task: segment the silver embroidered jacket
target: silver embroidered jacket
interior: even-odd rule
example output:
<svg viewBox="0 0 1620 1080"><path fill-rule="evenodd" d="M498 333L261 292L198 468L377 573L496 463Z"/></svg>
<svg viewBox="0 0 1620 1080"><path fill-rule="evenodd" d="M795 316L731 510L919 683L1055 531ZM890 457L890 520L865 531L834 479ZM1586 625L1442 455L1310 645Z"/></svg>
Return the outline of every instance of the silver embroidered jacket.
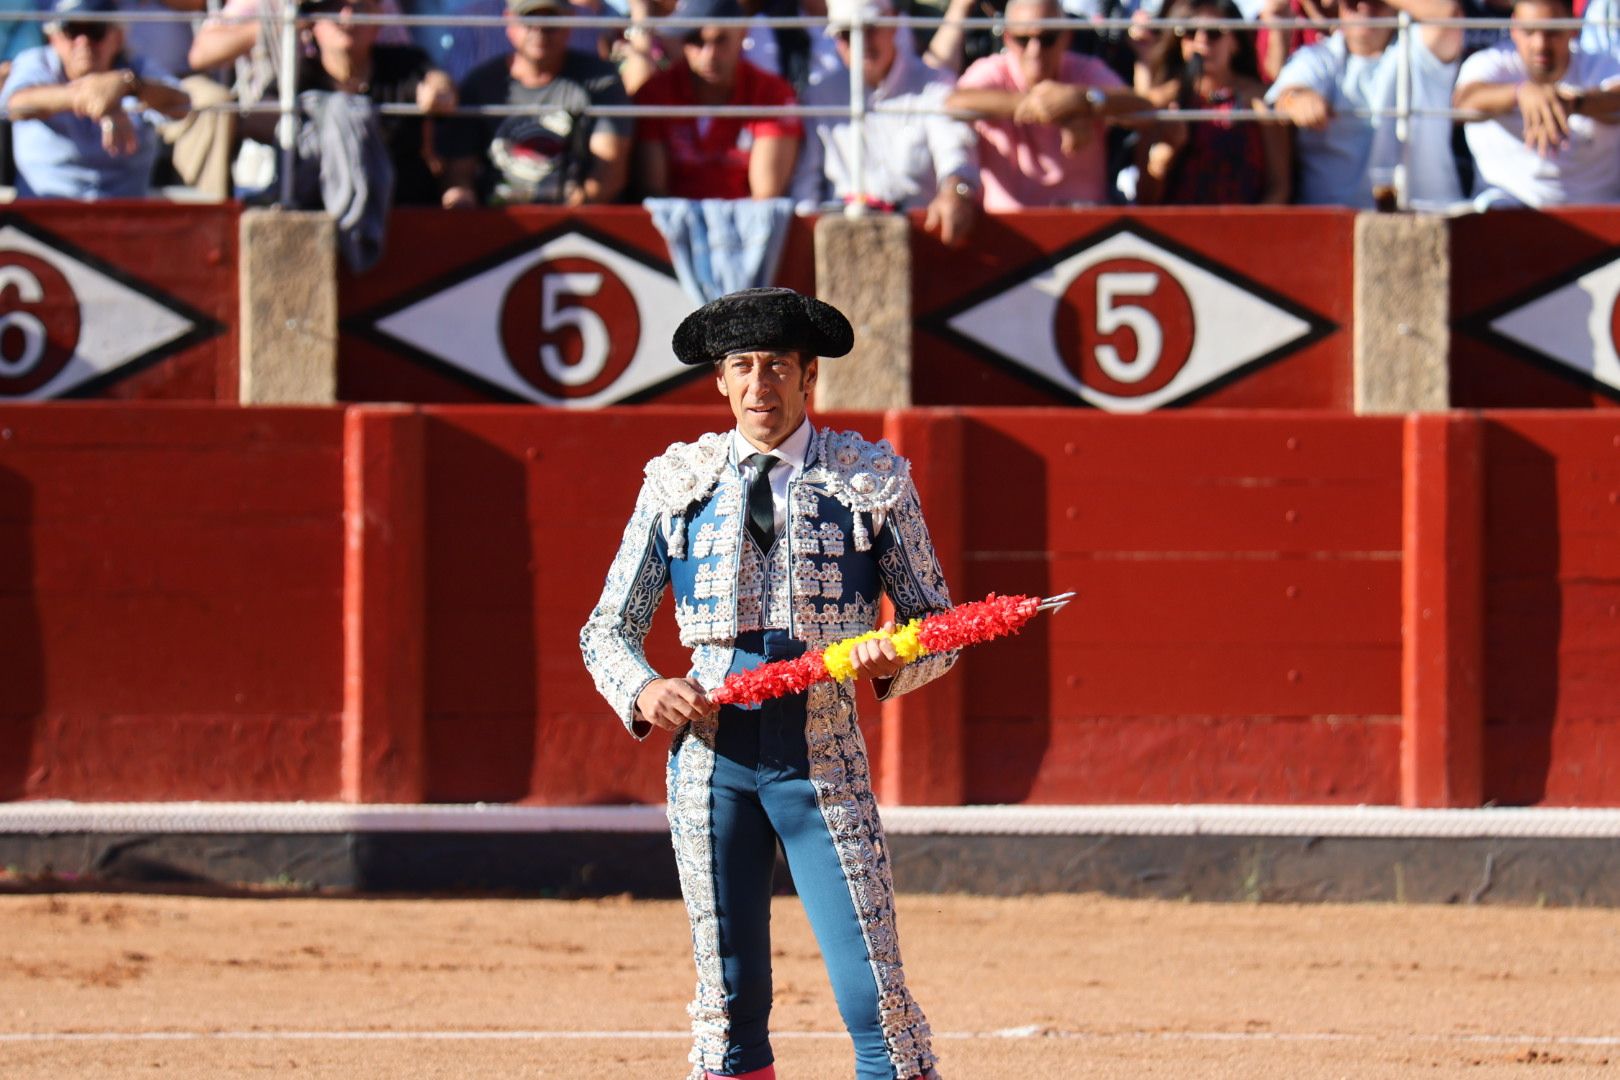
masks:
<svg viewBox="0 0 1620 1080"><path fill-rule="evenodd" d="M766 597L766 568L745 536L746 490L730 451L730 433L708 433L692 443L676 443L646 466L644 483L599 600L581 632L582 653L595 684L632 733L643 738L650 728L635 718L635 701L648 683L659 677L644 658L643 643L665 588L673 586L681 642L694 650L693 676L708 690L717 686L729 668L732 644L738 633L766 627L767 610L785 610L789 634L815 649L874 628L881 591L889 593L899 623L949 608L947 587L923 520L908 464L884 439L872 444L856 433L817 430L804 466L788 484L788 521L777 546L777 558L787 558L786 573L774 575L787 589L786 597ZM891 682L885 697L904 693L946 672L956 656L943 653L909 665Z"/></svg>

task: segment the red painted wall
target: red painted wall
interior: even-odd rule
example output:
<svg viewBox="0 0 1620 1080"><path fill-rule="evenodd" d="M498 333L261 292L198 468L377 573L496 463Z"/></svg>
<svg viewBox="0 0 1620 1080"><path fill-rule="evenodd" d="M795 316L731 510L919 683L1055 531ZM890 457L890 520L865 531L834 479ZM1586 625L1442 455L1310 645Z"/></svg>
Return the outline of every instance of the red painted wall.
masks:
<svg viewBox="0 0 1620 1080"><path fill-rule="evenodd" d="M1620 805L1620 419L1607 412L1577 421L1565 413L1495 414L1485 433L1484 548L1486 629L1484 647L1485 731L1484 796L1505 804Z"/></svg>
<svg viewBox="0 0 1620 1080"><path fill-rule="evenodd" d="M969 802L1394 802L1399 738L1400 426L1395 420L1335 418L1314 414L1113 418L1063 411L976 411L967 421L963 452L967 575L957 591L971 597L994 591L1043 594L1077 589L1078 603L1020 638L966 657L967 760L998 764L968 773Z"/></svg>
<svg viewBox="0 0 1620 1080"><path fill-rule="evenodd" d="M343 748L369 713L344 709L345 499L345 419L343 411L69 404L0 410L0 798L155 799L331 799L347 792L420 789L428 801L509 800L561 804L660 800L661 740L634 744L598 699L578 661L577 635L617 544L647 456L728 420L720 404L702 409L651 407L571 414L534 408L432 407L418 414L421 450L392 457L409 471L377 506L421 507L421 559L380 548L380 565L421 568L423 660L418 689L404 679L387 696L415 715L387 717L389 744L420 760L388 762L394 788L349 775L375 765ZM1014 638L966 654L954 678L962 703L961 750L943 755L920 718L863 713L879 784L901 792L949 787L939 762L969 762L961 787L967 801L1397 803L1401 798L1403 483L1414 482L1401 420L1282 412L1113 417L1072 410L987 409L823 418L930 450L914 461L930 517L943 523L941 547L959 597L1076 589L1077 604ZM1485 589L1483 797L1510 804L1620 805L1620 421L1600 414L1490 414L1483 425L1483 522L1477 525ZM656 624L650 656L663 671L684 668L667 609ZM921 788L882 771L932 769Z"/></svg>
<svg viewBox="0 0 1620 1080"><path fill-rule="evenodd" d="M335 797L341 697L341 413L328 410L243 410L201 407L52 404L0 408L0 662L0 797L96 799L279 799Z"/></svg>

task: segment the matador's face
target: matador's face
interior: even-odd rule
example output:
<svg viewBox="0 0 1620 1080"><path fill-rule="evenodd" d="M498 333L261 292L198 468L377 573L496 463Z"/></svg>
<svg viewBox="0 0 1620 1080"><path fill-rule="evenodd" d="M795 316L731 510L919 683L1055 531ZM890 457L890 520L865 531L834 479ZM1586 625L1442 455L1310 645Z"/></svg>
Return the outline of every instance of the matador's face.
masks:
<svg viewBox="0 0 1620 1080"><path fill-rule="evenodd" d="M816 381L818 359L792 352L754 351L730 354L719 362L716 371L717 387L730 403L738 428L747 440L760 451L773 449L799 428L806 414L810 394Z"/></svg>

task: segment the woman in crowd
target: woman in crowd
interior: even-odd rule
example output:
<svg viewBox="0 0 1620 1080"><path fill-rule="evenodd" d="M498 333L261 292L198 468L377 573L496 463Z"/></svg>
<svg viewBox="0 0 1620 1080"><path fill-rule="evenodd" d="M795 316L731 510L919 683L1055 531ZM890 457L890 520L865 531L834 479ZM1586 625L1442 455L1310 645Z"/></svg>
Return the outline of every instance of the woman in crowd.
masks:
<svg viewBox="0 0 1620 1080"><path fill-rule="evenodd" d="M1194 123L1160 123L1139 142L1137 202L1194 205L1281 204L1289 201L1291 168L1289 134L1284 126L1247 121L1212 120ZM1236 110L1263 109L1264 88L1258 74L1254 44L1249 32L1193 23L1162 34L1147 62L1149 84L1144 95L1161 109ZM1232 0L1176 0L1165 14L1173 19L1218 20L1243 18Z"/></svg>

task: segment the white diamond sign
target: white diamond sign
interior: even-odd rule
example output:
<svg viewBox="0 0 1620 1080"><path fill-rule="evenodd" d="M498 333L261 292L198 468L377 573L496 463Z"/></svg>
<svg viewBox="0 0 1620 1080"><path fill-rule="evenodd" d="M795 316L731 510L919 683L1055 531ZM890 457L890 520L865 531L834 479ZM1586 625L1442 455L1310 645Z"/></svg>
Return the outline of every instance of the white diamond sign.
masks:
<svg viewBox="0 0 1620 1080"><path fill-rule="evenodd" d="M1126 226L1097 237L944 319L947 333L1099 408L1117 412L1144 412L1182 400L1249 367L1287 354L1324 335L1328 326L1305 311L1230 271L1174 249Z"/></svg>
<svg viewBox="0 0 1620 1080"><path fill-rule="evenodd" d="M693 371L675 360L669 345L679 321L696 306L669 273L578 231L565 232L397 310L374 317L375 333L417 355L454 368L499 391L518 398L571 408L590 408L628 399Z"/></svg>
<svg viewBox="0 0 1620 1080"><path fill-rule="evenodd" d="M25 229L9 223L0 228L0 400L34 400L54 398L80 391L134 364L152 360L180 346L203 328L196 319Z"/></svg>
<svg viewBox="0 0 1620 1080"><path fill-rule="evenodd" d="M1568 282L1518 304L1485 323L1490 330L1513 343L1613 391L1620 391L1620 355L1616 349L1617 314L1616 305L1620 292L1620 258L1590 270Z"/></svg>

